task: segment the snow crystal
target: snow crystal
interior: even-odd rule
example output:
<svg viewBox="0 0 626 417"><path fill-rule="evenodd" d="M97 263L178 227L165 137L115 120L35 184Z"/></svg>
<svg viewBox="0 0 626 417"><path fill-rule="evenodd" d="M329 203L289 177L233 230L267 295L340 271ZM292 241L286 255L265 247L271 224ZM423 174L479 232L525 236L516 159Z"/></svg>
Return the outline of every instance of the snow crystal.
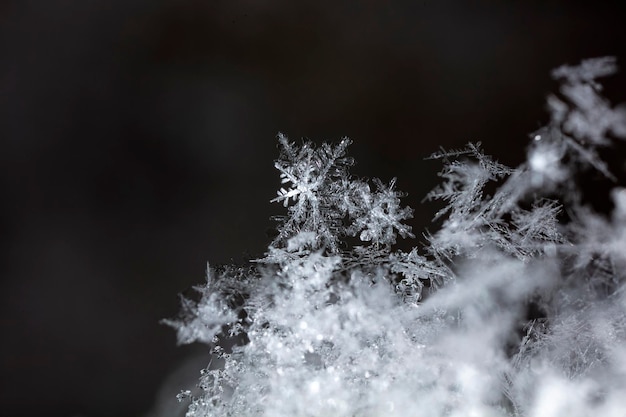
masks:
<svg viewBox="0 0 626 417"><path fill-rule="evenodd" d="M513 169L484 154L479 144L468 144L465 149L437 152L430 157L443 162L442 184L426 196L447 204L435 217L442 227L408 253L395 249L396 237L415 237L405 222L413 212L400 204L403 194L395 189L395 182L368 181L350 176L353 160L347 156L348 138L335 145L294 144L279 134L280 156L276 163L283 185L274 201L286 207L287 215L279 218L278 235L263 258L246 267L211 268L197 302L184 299L181 318L164 322L177 328L180 343L197 341L208 344L216 364L203 370L199 381L200 395L184 390L177 398L190 401L187 417L258 416L285 417L315 416L352 417L527 416L531 417L624 416L626 380L626 192L617 183L612 193L615 209L609 218L583 205L575 178L593 168L614 179L597 150L608 145L626 124L626 112L614 109L599 93L601 85L595 80L616 71L613 58L602 58L556 69L552 75L563 82L560 96L549 96L550 124L531 136L527 161ZM487 184L496 190L488 196Z"/></svg>

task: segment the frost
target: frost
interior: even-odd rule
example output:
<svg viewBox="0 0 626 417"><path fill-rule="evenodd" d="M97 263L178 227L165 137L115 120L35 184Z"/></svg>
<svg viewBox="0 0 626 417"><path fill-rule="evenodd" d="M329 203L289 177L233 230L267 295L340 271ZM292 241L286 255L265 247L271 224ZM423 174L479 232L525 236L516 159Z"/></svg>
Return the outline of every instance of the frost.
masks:
<svg viewBox="0 0 626 417"><path fill-rule="evenodd" d="M531 417L624 416L626 375L626 196L623 186L613 182L614 209L610 217L582 204L584 193L574 180L595 170L616 181L609 165L600 158L598 150L625 136L626 114L599 95L601 86L596 79L616 72L613 58L602 58L556 69L552 75L563 82L559 96L548 97L551 123L531 135L526 162L511 168L486 155L477 143L456 151L441 150L430 157L442 161L441 184L425 197L446 205L433 218L441 226L407 253L394 248L398 237L414 238L406 223L413 211L400 203L404 194L395 189L395 178L388 183L352 177L349 170L354 161L347 156L348 138L334 145L295 144L279 134L280 155L275 165L283 182L274 201L283 205L287 214L278 218L278 234L263 257L244 267L209 268L206 285L196 288L197 302L184 297L181 318L164 321L177 329L179 343L201 342L210 346L210 363L202 370L197 390L182 391L178 398L189 403L187 417L248 416L294 417L305 416L363 417L378 416L527 416Z"/></svg>

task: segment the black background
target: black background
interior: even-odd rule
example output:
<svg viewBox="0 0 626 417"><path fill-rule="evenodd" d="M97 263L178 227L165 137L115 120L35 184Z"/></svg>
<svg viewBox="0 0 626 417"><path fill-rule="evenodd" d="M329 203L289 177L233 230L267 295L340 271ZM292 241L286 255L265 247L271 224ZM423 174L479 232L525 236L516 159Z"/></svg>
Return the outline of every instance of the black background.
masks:
<svg viewBox="0 0 626 417"><path fill-rule="evenodd" d="M305 136L317 142L351 136L356 175L398 180L398 188L409 193L406 203L416 208L413 226L418 235L429 222L434 207L419 202L436 181L437 163L422 160L440 146L455 147L481 139L486 151L508 164L521 162L528 134L546 121L544 96L556 86L548 74L556 66L590 57L616 54L625 67L626 38L625 17L617 2L535 1L497 1L124 0L6 1L0 2L0 263L1 268L0 309L0 415L5 416L143 416L154 406L161 382L187 359L205 351L202 347L175 347L175 331L158 324L159 319L177 314L177 293L202 281L206 262L225 263L261 255L268 242L269 215L281 213L282 206L269 203L280 183L271 163L277 155L276 135L280 130L295 140ZM614 77L607 90L616 100L625 101L623 77ZM181 386L175 385L166 395L172 397Z"/></svg>

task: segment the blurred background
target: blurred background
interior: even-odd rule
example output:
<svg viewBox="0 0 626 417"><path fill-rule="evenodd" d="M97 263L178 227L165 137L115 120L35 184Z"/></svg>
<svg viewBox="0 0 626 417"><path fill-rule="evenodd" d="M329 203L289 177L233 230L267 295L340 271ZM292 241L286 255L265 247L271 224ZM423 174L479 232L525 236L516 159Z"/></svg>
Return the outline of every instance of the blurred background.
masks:
<svg viewBox="0 0 626 417"><path fill-rule="evenodd" d="M422 160L440 147L459 147L470 141L482 141L485 151L507 164L521 163L529 133L547 121L543 99L556 86L548 74L553 67L591 57L616 54L622 67L626 66L626 16L618 2L390 0L386 1L236 0L5 0L0 3L0 375L0 416L84 416L88 417L166 415L161 409L180 389L191 388L208 356L202 346L176 347L174 331L158 322L179 312L177 293L203 281L206 264L237 263L262 255L268 242L269 215L282 213L282 206L269 203L281 183L273 167L279 130L294 140L335 141L346 135L354 140L350 153L358 160L353 174L389 180L397 175L399 189L410 193L405 202L415 208L414 230L419 237L435 209L419 201L437 182L438 163ZM607 94L617 101L626 101L624 76L607 80Z"/></svg>

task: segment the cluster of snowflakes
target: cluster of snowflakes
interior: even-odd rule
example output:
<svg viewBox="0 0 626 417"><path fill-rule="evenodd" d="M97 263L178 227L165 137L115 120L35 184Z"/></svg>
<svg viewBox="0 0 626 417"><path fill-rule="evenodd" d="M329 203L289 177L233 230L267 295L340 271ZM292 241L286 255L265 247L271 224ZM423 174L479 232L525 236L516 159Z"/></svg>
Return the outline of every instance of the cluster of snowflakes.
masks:
<svg viewBox="0 0 626 417"><path fill-rule="evenodd" d="M442 184L426 196L447 204L435 217L443 224L420 249L404 252L393 249L397 236L414 237L405 222L413 212L400 204L401 194L390 184L353 178L348 171L353 162L346 154L348 138L335 145L294 144L280 134L281 155L276 164L284 185L274 200L288 209L265 256L247 267L209 269L207 283L198 288L199 301L184 300L180 319L165 321L177 329L180 343L203 342L211 347L210 363L201 373L197 389L181 392L180 399L189 402L187 416L349 417L382 416L531 416L536 417L623 416L626 409L626 257L626 192L616 183L613 192L614 210L611 216L596 213L586 206L574 179L579 172L598 171L611 180L613 176L598 150L626 137L626 111L612 107L600 94L601 85L595 80L616 71L613 58L602 58L556 69L552 75L563 82L560 93L548 99L552 122L532 136L527 162L516 168L507 167L484 155L478 143L457 151L440 151L431 157L443 161ZM487 196L488 185L496 191Z"/></svg>

